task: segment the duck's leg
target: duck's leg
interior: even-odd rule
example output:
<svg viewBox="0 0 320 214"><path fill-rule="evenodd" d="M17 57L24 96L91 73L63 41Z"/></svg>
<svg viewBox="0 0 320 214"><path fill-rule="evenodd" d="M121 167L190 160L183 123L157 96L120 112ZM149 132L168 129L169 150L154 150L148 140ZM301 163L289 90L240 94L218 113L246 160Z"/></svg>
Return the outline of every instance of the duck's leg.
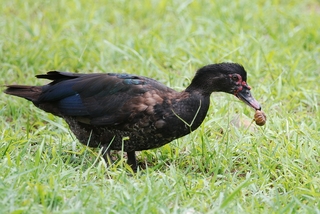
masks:
<svg viewBox="0 0 320 214"><path fill-rule="evenodd" d="M135 173L137 170L137 163L136 158L135 151L129 151L131 152L127 152L127 159L128 157L127 162L127 164L131 166L132 169Z"/></svg>
<svg viewBox="0 0 320 214"><path fill-rule="evenodd" d="M113 162L111 158L110 153L109 145L103 145L101 146L102 150L102 154L101 152L103 158L104 158L105 161L107 165L111 165Z"/></svg>

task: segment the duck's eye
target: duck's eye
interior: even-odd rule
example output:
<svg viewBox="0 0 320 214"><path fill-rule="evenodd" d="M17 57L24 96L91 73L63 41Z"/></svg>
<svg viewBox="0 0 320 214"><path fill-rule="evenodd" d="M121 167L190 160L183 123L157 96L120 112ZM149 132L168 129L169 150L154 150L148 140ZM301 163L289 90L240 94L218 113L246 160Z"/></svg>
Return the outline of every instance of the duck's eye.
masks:
<svg viewBox="0 0 320 214"><path fill-rule="evenodd" d="M232 75L232 80L236 82L239 81L239 77L236 75Z"/></svg>

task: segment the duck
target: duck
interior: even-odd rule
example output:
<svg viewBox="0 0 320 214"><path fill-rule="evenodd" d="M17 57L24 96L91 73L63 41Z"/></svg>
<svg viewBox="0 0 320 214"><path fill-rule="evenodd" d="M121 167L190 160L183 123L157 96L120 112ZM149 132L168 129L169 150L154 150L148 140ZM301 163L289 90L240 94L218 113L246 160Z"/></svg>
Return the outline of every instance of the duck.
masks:
<svg viewBox="0 0 320 214"><path fill-rule="evenodd" d="M233 95L255 110L261 110L261 106L251 94L251 88L247 83L247 73L242 65L235 63L223 62L204 66L197 70L194 77L186 88L179 92L151 78L137 75L122 73L90 73L86 74L57 71L50 71L45 74L36 75L37 78L51 80L48 84L40 86L18 85L6 85L5 93L11 95L27 99L37 107L47 112L64 119L79 142L87 146L101 149L103 158L108 164L111 160L110 150L121 150L127 153L127 162L135 172L138 166L135 152L157 148L169 143L175 139L180 138L192 132L198 128L206 117L209 107L211 93L216 92L224 92Z"/></svg>

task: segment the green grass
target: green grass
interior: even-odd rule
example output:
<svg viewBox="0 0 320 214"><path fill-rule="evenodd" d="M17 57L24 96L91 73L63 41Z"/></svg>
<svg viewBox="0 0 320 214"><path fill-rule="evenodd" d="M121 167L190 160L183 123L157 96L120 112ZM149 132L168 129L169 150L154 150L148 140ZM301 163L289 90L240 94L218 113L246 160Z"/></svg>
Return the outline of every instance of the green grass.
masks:
<svg viewBox="0 0 320 214"><path fill-rule="evenodd" d="M207 118L198 130L161 148L139 153L138 158L148 169L132 175L121 158L117 165L108 169L98 155L99 151L87 148L79 144L63 121L38 109L25 100L0 94L0 168L0 213L7 213L320 213L320 112L319 108L320 98L319 78L320 66L320 2L315 0L297 1L261 1L241 0L229 2L223 0L211 1L125 1L87 1L83 0L31 1L2 1L0 12L0 84L46 84L44 80L38 80L33 76L54 69L81 72L124 72L152 77L178 90L187 86L196 69L206 64L227 61L242 63L248 72L248 82L256 99L261 103L268 118L267 124L260 128L251 123L249 129L244 123L253 119L254 111L229 94L214 93ZM235 125L234 120L240 121L240 125Z"/></svg>

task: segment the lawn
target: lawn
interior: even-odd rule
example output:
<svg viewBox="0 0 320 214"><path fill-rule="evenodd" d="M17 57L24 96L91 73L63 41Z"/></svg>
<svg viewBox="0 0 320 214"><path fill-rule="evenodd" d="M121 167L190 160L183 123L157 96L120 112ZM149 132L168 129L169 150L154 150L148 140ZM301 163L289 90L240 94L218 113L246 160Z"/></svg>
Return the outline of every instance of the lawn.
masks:
<svg viewBox="0 0 320 214"><path fill-rule="evenodd" d="M240 0L228 2L223 0L211 1L196 1L188 0L140 1L64 0L50 1L13 0L1 2L0 15L0 85L11 84L45 85L48 81L36 79L35 75L51 70L57 70L88 73L97 72L123 72L151 77L177 90L182 90L188 85L196 70L206 64L228 61L242 64L248 72L248 83L252 88L253 95L260 103L268 118L266 125L260 127L251 122L255 112L230 94L212 93L211 106L204 122L196 131L160 148L138 153L138 161L147 168L133 174L125 163L125 159L119 153L120 161L108 168L99 155L99 150L83 147L72 134L63 120L38 109L28 101L0 93L0 213L197 213L320 213L320 89L319 85L320 61L320 2L315 0L269 1Z"/></svg>

